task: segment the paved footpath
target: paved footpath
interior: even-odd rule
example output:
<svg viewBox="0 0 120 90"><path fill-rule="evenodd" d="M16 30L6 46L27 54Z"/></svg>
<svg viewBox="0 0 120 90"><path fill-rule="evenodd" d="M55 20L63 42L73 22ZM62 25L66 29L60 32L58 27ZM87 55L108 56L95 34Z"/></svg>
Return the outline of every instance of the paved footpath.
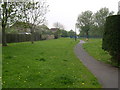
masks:
<svg viewBox="0 0 120 90"><path fill-rule="evenodd" d="M118 88L118 68L116 68L112 66L101 62L96 60L91 56L82 48L82 44L85 43L85 42L81 40L79 44L77 44L74 50L76 55L85 66L93 73L98 80L100 84L101 84L103 88Z"/></svg>

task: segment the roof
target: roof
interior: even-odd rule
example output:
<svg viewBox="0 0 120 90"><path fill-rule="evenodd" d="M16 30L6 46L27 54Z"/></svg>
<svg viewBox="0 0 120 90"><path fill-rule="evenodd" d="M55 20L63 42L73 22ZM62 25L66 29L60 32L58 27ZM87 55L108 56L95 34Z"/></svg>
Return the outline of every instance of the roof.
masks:
<svg viewBox="0 0 120 90"><path fill-rule="evenodd" d="M60 28L53 28L49 29L52 31L56 31Z"/></svg>

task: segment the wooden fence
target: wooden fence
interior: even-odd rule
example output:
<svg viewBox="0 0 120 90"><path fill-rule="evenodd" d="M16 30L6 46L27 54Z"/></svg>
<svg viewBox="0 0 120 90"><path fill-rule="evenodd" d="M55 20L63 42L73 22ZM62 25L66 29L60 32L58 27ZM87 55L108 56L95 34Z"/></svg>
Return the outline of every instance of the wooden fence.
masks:
<svg viewBox="0 0 120 90"><path fill-rule="evenodd" d="M7 43L21 42L31 41L31 34L6 34ZM35 33L34 36L34 41L37 41L50 39L54 39L54 36L52 35L42 35Z"/></svg>

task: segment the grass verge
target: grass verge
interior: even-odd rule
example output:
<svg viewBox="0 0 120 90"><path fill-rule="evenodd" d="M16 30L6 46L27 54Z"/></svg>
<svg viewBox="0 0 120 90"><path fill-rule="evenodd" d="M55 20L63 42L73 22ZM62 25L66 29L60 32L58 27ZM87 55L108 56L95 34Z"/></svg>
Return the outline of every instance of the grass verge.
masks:
<svg viewBox="0 0 120 90"><path fill-rule="evenodd" d="M2 89L2 46L0 46L0 89Z"/></svg>
<svg viewBox="0 0 120 90"><path fill-rule="evenodd" d="M88 39L90 40L85 42L88 42L83 44L83 48L89 53L89 55L93 56L95 59L106 63L109 64L113 65L114 66L118 66L115 62L114 64L111 60L110 61L111 57L108 52L104 51L102 48L102 39ZM84 40L84 39L83 38L83 40Z"/></svg>

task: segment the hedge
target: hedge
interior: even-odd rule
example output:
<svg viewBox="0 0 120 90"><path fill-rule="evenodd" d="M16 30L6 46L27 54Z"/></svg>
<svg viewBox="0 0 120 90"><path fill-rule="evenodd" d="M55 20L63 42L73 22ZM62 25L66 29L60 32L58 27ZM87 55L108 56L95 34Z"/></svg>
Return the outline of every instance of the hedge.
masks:
<svg viewBox="0 0 120 90"><path fill-rule="evenodd" d="M120 15L112 15L114 16L110 16L106 18L106 21L104 30L103 39L102 47L106 52L107 50L112 57L112 60L120 62Z"/></svg>

